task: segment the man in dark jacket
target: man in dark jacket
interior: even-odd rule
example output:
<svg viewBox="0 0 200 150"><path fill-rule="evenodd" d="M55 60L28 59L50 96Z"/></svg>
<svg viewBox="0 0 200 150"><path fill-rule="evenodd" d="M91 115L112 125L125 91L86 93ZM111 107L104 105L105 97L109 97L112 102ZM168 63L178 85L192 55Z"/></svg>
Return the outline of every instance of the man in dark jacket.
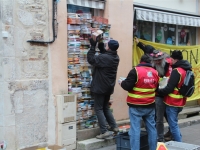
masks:
<svg viewBox="0 0 200 150"><path fill-rule="evenodd" d="M172 67L173 69L169 79L168 83L166 87L162 89L159 89L158 92L159 94L165 96L164 101L164 102L166 105L166 112L168 120L168 125L169 123L170 130L175 141L181 142L182 140L182 138L178 124L178 116L179 112L181 112L186 102L186 98L181 95L178 91L177 86L179 89L182 84L183 84L184 78L185 75L187 70L191 70L191 68L192 68L190 64L187 60L183 60L183 56L181 51L177 50L174 50L172 53L171 57L172 59Z"/></svg>
<svg viewBox="0 0 200 150"><path fill-rule="evenodd" d="M110 126L110 130L114 131L115 133L118 132L118 128L113 116L110 110L109 105L110 95L114 92L114 88L116 81L116 77L119 61L119 57L117 53L117 50L119 46L118 42L114 40L110 40L107 44L105 50L106 48L106 51L97 55L95 55L95 51L96 43L97 42L92 39L90 39L91 47L89 51L88 50L87 58L88 62L93 66L94 66L93 77L91 85L91 91L94 95L94 108L98 119L99 127L100 125L101 134L97 136L96 137L96 138L101 139L107 138L111 135L107 128L106 124L106 120Z"/></svg>
<svg viewBox="0 0 200 150"><path fill-rule="evenodd" d="M140 148L140 135L141 119L143 119L146 126L146 129L148 133L148 136L149 150L156 150L157 144L157 135L155 125L155 92L158 86L159 76L158 77L158 72L152 67L150 62L151 62L150 58L146 55L143 55L141 58L140 64L133 68L129 73L127 77L124 81L118 81L121 86L124 90L128 91L127 102L127 103L129 107L129 115L130 119L131 127L129 131L130 139L131 150L139 150Z"/></svg>

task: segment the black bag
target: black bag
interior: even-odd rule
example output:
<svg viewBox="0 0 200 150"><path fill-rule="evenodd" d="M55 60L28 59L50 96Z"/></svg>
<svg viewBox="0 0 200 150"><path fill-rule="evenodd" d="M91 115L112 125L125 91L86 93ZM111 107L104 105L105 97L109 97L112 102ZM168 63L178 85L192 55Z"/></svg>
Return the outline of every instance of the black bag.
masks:
<svg viewBox="0 0 200 150"><path fill-rule="evenodd" d="M179 88L178 89L181 95L183 95L185 97L191 97L194 92L195 88L195 79L194 74L191 70L187 70L186 73L186 75L183 83L181 87Z"/></svg>

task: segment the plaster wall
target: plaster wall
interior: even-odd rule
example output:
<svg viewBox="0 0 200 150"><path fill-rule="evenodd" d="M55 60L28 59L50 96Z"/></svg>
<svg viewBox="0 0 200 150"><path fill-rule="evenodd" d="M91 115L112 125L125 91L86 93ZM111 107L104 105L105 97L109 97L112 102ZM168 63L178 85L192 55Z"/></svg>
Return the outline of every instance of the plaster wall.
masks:
<svg viewBox="0 0 200 150"><path fill-rule="evenodd" d="M144 6L157 8L162 9L176 11L183 12L187 13L198 14L198 9L197 4L198 6L198 0L133 0L133 4L143 5Z"/></svg>
<svg viewBox="0 0 200 150"><path fill-rule="evenodd" d="M52 93L52 99L49 99L49 110L48 115L49 113L48 133L49 137L48 142L48 144L52 145L56 143L58 138L57 139L58 123L56 119L57 112L56 99L56 95L67 94L68 94L68 71L67 64L68 60L67 51L67 27L66 23L67 13L67 7L66 0L59 0L57 4L57 22L59 23L57 37L54 43L52 43L49 47L49 69L50 81L52 86L49 87Z"/></svg>
<svg viewBox="0 0 200 150"><path fill-rule="evenodd" d="M117 77L117 81L122 75L122 77L126 77L131 69L132 69L132 53L133 37L132 33L133 27L133 1L131 0L107 0L104 13L104 17L109 19L109 24L111 24L110 37L111 37L119 42L119 45L118 54L120 58L120 62L118 68ZM114 101L112 106L114 112L114 116L116 120L120 120L127 119L128 117L128 108L126 102L126 100L127 92L122 89L118 84L118 82L116 82L114 94L112 96L113 101Z"/></svg>
<svg viewBox="0 0 200 150"><path fill-rule="evenodd" d="M48 103L50 95L49 90L48 45L36 44L33 45L27 42L27 40L35 40L48 41L49 33L48 23L49 19L48 8L48 0L1 0L1 14L0 31L4 31L8 33L8 37L3 38L1 37L0 42L2 40L0 52L0 126L0 140L5 140L8 146L6 150L13 150L48 142Z"/></svg>

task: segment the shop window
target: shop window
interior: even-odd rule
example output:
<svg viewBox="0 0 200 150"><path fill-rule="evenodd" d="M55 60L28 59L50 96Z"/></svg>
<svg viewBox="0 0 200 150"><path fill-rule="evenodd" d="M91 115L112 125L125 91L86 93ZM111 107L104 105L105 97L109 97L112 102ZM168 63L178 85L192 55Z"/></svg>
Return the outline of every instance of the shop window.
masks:
<svg viewBox="0 0 200 150"><path fill-rule="evenodd" d="M133 32L134 32L133 35L139 37L137 38L143 39L148 41L152 41L152 34L153 24L152 22L140 21L136 21L136 24L135 22L133 29L134 27Z"/></svg>
<svg viewBox="0 0 200 150"><path fill-rule="evenodd" d="M181 26L169 24L159 23L154 23L146 21L134 20L133 31L133 35L139 37L137 38L143 39L149 41L153 41L157 43L161 43L171 45L177 45L181 46L192 45L196 45L196 27L186 26ZM155 28L155 32L153 34L153 32Z"/></svg>
<svg viewBox="0 0 200 150"><path fill-rule="evenodd" d="M196 29L195 27L183 26L178 26L178 45L184 46L188 45L188 46L192 45L196 45Z"/></svg>
<svg viewBox="0 0 200 150"><path fill-rule="evenodd" d="M90 13L91 11L91 9L87 7L78 6L69 4L67 4L67 12L70 13Z"/></svg>
<svg viewBox="0 0 200 150"><path fill-rule="evenodd" d="M161 43L171 45L176 45L176 25L167 24L159 23L155 23L155 42L157 43Z"/></svg>

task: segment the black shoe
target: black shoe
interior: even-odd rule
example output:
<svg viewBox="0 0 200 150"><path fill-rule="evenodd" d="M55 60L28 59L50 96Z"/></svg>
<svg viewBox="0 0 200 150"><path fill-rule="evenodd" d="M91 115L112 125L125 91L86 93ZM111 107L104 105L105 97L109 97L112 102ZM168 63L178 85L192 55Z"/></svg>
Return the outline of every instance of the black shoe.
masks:
<svg viewBox="0 0 200 150"><path fill-rule="evenodd" d="M158 139L157 142L163 142L164 144L165 140L163 139Z"/></svg>
<svg viewBox="0 0 200 150"><path fill-rule="evenodd" d="M172 135L170 131L168 131L168 132L164 134L164 137L165 141L171 141L172 139Z"/></svg>
<svg viewBox="0 0 200 150"><path fill-rule="evenodd" d="M164 136L165 137L170 137L171 136L171 132L169 131L165 133Z"/></svg>

